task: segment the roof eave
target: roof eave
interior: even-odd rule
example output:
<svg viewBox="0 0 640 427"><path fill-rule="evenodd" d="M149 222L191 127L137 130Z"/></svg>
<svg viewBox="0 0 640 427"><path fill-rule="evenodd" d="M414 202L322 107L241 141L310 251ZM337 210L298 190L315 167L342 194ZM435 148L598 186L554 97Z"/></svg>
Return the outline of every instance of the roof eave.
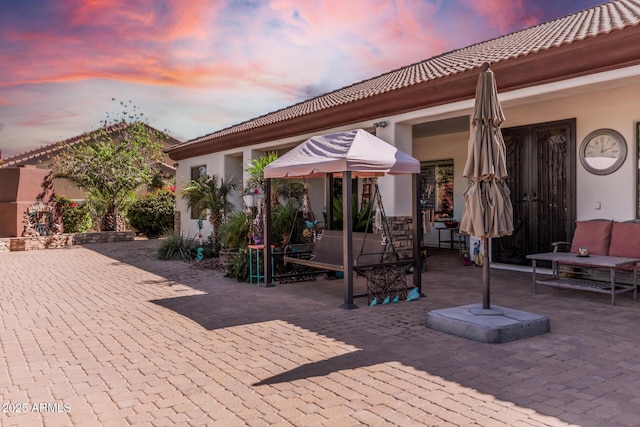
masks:
<svg viewBox="0 0 640 427"><path fill-rule="evenodd" d="M305 115L240 132L225 135L196 143L173 147L165 151L174 161L252 145L359 122L473 98L477 81L477 68L467 71L405 87ZM640 64L640 58L637 54L637 42L640 35L640 26L629 26L622 30L618 30L529 54L496 62L491 65L502 92L529 87Z"/></svg>

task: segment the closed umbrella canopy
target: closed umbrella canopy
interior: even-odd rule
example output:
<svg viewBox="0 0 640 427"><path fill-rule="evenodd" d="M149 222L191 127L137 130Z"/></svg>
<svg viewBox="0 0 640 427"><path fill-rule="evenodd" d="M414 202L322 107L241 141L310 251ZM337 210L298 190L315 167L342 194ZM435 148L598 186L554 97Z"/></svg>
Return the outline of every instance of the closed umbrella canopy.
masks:
<svg viewBox="0 0 640 427"><path fill-rule="evenodd" d="M460 232L483 238L491 238L511 235L513 231L513 211L508 187L504 180L507 176L506 163L506 150L500 127L505 118L497 96L497 88L493 72L486 66L478 78L475 107L471 122L471 129L468 147L468 156L463 175L471 181L465 193L465 204L460 227Z"/></svg>
<svg viewBox="0 0 640 427"><path fill-rule="evenodd" d="M513 234L513 210L510 198L510 191L505 181L507 176L506 163L506 150L500 127L505 118L497 96L497 89L494 74L489 68L489 64L485 63L479 77L476 92L475 107L471 122L471 129L468 147L468 158L462 175L469 179L470 183L464 195L465 201L464 209L460 225L460 232L482 238L484 249L483 278L483 314L490 312L490 282L488 248L488 239Z"/></svg>

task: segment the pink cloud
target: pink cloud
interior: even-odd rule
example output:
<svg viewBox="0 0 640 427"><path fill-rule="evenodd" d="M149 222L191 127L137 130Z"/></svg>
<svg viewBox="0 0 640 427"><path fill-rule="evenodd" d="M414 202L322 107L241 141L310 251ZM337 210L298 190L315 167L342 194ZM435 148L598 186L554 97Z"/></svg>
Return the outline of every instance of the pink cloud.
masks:
<svg viewBox="0 0 640 427"><path fill-rule="evenodd" d="M160 9L157 2L150 0L135 3L112 0L67 0L55 3L56 12L61 18L55 32L49 27L45 29L5 29L1 34L6 41L24 47L14 53L16 60L0 66L0 70L5 77L0 86L10 86L48 82L64 82L95 78L106 78L150 84L198 85L208 83L210 75L233 76L238 72L223 61L212 63L198 63L202 58L198 45L207 39L207 32L218 11L216 6L205 0L186 1L170 0L164 4L166 9Z"/></svg>
<svg viewBox="0 0 640 427"><path fill-rule="evenodd" d="M458 0L463 4L484 20L487 24L498 29L501 35L540 23L542 16L542 11L536 6L536 2L521 0L514 0L506 2L502 0Z"/></svg>
<svg viewBox="0 0 640 427"><path fill-rule="evenodd" d="M50 126L67 122L78 117L80 113L67 111L58 110L56 111L41 111L29 117L16 121L15 124L28 127L31 126Z"/></svg>
<svg viewBox="0 0 640 427"><path fill-rule="evenodd" d="M457 47L437 16L443 4L414 0L368 0L299 2L292 0L277 0L258 4L256 11L246 10L230 12L231 4L206 0L168 0L161 5L153 0L63 0L54 3L54 13L60 17L57 27L28 31L5 31L2 37L25 46L10 65L0 66L5 77L0 87L49 82L70 82L88 79L111 79L153 85L172 85L190 87L228 84L241 78L259 84L287 89L293 94L300 94L299 87L310 83L324 85L334 72L346 76L350 69L355 80L366 78ZM496 17L501 26L509 26L522 17L522 0L505 4L496 0L476 1L464 0L466 5L485 18ZM290 76L283 83L282 75Z"/></svg>
<svg viewBox="0 0 640 427"><path fill-rule="evenodd" d="M264 5L252 13L233 17L233 28L239 28L235 33L224 33L224 48L219 53L232 57L231 62L242 70L238 77L252 82L263 87L267 86L291 94L292 101L326 91L423 59L440 52L449 46L446 38L438 34L435 18L437 7L430 3L418 0L400 0L394 3L383 0L354 0L349 2L276 0Z"/></svg>
<svg viewBox="0 0 640 427"><path fill-rule="evenodd" d="M222 3L205 0L191 0L187 2L178 0L168 0L161 4L154 0L139 0L134 2L123 0L66 0L61 3L63 13L68 17L71 24L75 26L94 26L108 28L110 35L116 34L116 40L153 40L157 42L170 42L180 38L206 37L208 24L219 13Z"/></svg>
<svg viewBox="0 0 640 427"><path fill-rule="evenodd" d="M168 4L171 10L173 19L169 26L164 30L168 40L177 40L185 38L194 38L202 40L206 39L209 33L208 23L212 22L219 13L219 7L206 0L195 0L186 2L182 0L170 0Z"/></svg>
<svg viewBox="0 0 640 427"><path fill-rule="evenodd" d="M143 7L133 8L136 3L113 0L67 0L59 3L60 7L66 11L66 14L69 19L68 23L73 26L92 24L100 26L104 24L113 24L116 18L121 25L126 25L132 23L136 23L143 26L148 26L152 21L149 5L144 2L140 3ZM96 17L102 18L100 22L96 22Z"/></svg>
<svg viewBox="0 0 640 427"><path fill-rule="evenodd" d="M304 22L303 30L309 40L324 43L334 43L346 53L353 55L353 61L385 68L396 67L412 62L418 57L424 58L439 52L447 46L446 39L436 34L437 21L435 17L439 7L435 4L418 0L400 0L393 2L382 0L354 0L347 2L316 1L312 2L298 2L294 0L281 0L271 3L276 10L287 10L291 17L294 10Z"/></svg>

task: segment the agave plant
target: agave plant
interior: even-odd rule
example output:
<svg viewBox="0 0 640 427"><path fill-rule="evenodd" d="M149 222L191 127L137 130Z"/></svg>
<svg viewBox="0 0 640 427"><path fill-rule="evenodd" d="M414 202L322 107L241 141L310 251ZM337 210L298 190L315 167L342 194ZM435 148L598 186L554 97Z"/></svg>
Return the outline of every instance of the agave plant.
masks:
<svg viewBox="0 0 640 427"><path fill-rule="evenodd" d="M189 261L195 258L195 254L198 246L198 241L193 237L184 237L177 233L172 232L165 235L164 238L160 242L158 249L158 258L162 260L178 260Z"/></svg>

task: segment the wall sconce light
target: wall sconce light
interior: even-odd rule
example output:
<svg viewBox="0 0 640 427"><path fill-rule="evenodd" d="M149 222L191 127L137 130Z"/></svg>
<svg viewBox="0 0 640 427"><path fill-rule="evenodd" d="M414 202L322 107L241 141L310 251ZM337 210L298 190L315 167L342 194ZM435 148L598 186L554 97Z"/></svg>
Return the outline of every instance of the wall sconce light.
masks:
<svg viewBox="0 0 640 427"><path fill-rule="evenodd" d="M374 128L378 129L377 128L379 127L384 128L387 126L387 122L385 121L381 121L373 124Z"/></svg>

